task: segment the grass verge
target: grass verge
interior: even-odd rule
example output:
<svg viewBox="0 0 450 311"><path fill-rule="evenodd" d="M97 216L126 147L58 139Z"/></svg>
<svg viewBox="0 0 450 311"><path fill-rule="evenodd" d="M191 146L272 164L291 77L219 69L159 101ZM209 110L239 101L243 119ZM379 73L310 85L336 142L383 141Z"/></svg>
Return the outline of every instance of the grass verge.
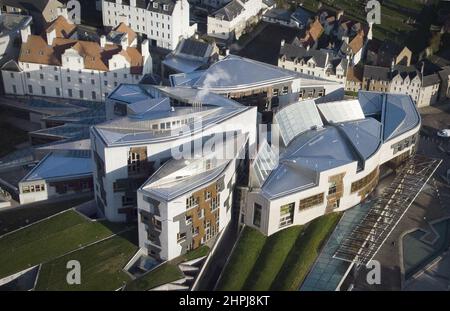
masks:
<svg viewBox="0 0 450 311"><path fill-rule="evenodd" d="M292 249L288 255L283 266L272 283L271 290L293 291L298 289L307 275L318 255L322 246L335 227L341 216L341 213L332 213L313 220L308 226L303 234L299 235Z"/></svg>
<svg viewBox="0 0 450 311"><path fill-rule="evenodd" d="M242 289L256 262L262 249L263 249L266 239L266 237L258 231L249 227L245 227L229 260L222 274L222 277L218 285L217 289L222 291L237 290Z"/></svg>
<svg viewBox="0 0 450 311"><path fill-rule="evenodd" d="M267 238L263 248L254 266L243 287L243 290L248 290L265 291L270 289L271 285L284 263L288 255L295 243L299 235L303 232L304 228L303 226L294 226L281 231Z"/></svg>

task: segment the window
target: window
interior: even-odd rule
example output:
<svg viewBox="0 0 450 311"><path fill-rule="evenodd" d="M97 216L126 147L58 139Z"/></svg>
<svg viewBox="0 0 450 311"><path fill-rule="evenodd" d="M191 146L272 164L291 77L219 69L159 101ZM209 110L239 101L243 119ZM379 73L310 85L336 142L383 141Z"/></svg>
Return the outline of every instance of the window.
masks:
<svg viewBox="0 0 450 311"><path fill-rule="evenodd" d="M289 225L293 223L294 210L295 204L296 203L288 203L290 204L282 205L280 208L280 221L279 226L280 228Z"/></svg>
<svg viewBox="0 0 450 311"><path fill-rule="evenodd" d="M15 78L14 73L10 73L10 76L13 80Z"/></svg>
<svg viewBox="0 0 450 311"><path fill-rule="evenodd" d="M83 90L80 90L79 92L79 96L80 98L84 98L84 94Z"/></svg>
<svg viewBox="0 0 450 311"><path fill-rule="evenodd" d="M204 217L204 210L205 209L201 208L199 210L198 208L197 214L197 218L199 218L199 219Z"/></svg>
<svg viewBox="0 0 450 311"><path fill-rule="evenodd" d="M95 100L96 100L96 92L94 91L92 91L92 99Z"/></svg>
<svg viewBox="0 0 450 311"><path fill-rule="evenodd" d="M154 216L152 219L152 224L153 224L155 229L161 231L161 221L157 220Z"/></svg>
<svg viewBox="0 0 450 311"><path fill-rule="evenodd" d="M69 97L73 97L73 94L72 89L68 89L68 95Z"/></svg>
<svg viewBox="0 0 450 311"><path fill-rule="evenodd" d="M44 79L44 75L42 74L40 74L40 79L43 80Z"/></svg>
<svg viewBox="0 0 450 311"><path fill-rule="evenodd" d="M33 94L33 89L32 85L28 85L28 90L30 94Z"/></svg>
<svg viewBox="0 0 450 311"><path fill-rule="evenodd" d="M177 233L177 243L179 243L185 241L186 237L186 233L185 232L183 233Z"/></svg>
<svg viewBox="0 0 450 311"><path fill-rule="evenodd" d="M143 167L143 163L147 160L147 152L146 147L141 147L143 148L130 148L130 149L128 157L128 172L131 173L139 173Z"/></svg>
<svg viewBox="0 0 450 311"><path fill-rule="evenodd" d="M188 225L192 224L192 216L188 215L190 216L186 215L185 218L186 225Z"/></svg>
<svg viewBox="0 0 450 311"><path fill-rule="evenodd" d="M27 71L26 76L27 78L31 78L31 74L28 72Z"/></svg>
<svg viewBox="0 0 450 311"><path fill-rule="evenodd" d="M67 82L71 83L69 82L71 82L71 77L67 77Z"/></svg>
<svg viewBox="0 0 450 311"><path fill-rule="evenodd" d="M81 85L83 82L82 78L79 78L78 80Z"/></svg>
<svg viewBox="0 0 450 311"><path fill-rule="evenodd" d="M220 195L218 194L217 196L212 198L211 201L211 209L212 211L218 208L220 204Z"/></svg>
<svg viewBox="0 0 450 311"><path fill-rule="evenodd" d="M256 203L254 205L253 223L254 226L260 227L261 223L262 206Z"/></svg>
<svg viewBox="0 0 450 311"><path fill-rule="evenodd" d="M16 94L17 93L17 89L16 85L12 85L13 93Z"/></svg>
<svg viewBox="0 0 450 311"><path fill-rule="evenodd" d="M56 88L56 94L57 96L61 96L60 89L58 88Z"/></svg>
<svg viewBox="0 0 450 311"><path fill-rule="evenodd" d="M356 181L351 184L351 193L353 193L362 189L369 185L371 185L374 180L376 180L376 179L378 175L378 169L375 169L369 174L367 176Z"/></svg>
<svg viewBox="0 0 450 311"><path fill-rule="evenodd" d="M332 181L334 182L330 182L329 185L328 195L336 194L337 190L337 186L336 182Z"/></svg>
<svg viewBox="0 0 450 311"><path fill-rule="evenodd" d="M193 196L191 196L186 199L186 209L192 208L193 207L197 205L198 203L198 198Z"/></svg>
<svg viewBox="0 0 450 311"><path fill-rule="evenodd" d="M204 193L204 197L205 201L211 199L211 192L209 191L205 191Z"/></svg>
<svg viewBox="0 0 450 311"><path fill-rule="evenodd" d="M95 80L93 79L91 79L91 84L94 85L95 85Z"/></svg>
<svg viewBox="0 0 450 311"><path fill-rule="evenodd" d="M305 210L318 205L323 204L324 200L324 193L319 193L321 194L314 195L301 200L300 201L299 207L299 211Z"/></svg>

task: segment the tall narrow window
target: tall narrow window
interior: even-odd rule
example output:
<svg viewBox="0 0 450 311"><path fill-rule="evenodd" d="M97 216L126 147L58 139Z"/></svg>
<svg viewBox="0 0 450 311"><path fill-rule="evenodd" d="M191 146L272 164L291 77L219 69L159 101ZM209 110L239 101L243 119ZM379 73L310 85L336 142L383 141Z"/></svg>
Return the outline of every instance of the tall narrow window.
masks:
<svg viewBox="0 0 450 311"><path fill-rule="evenodd" d="M260 227L261 223L261 220L262 206L256 203L254 205L253 223L254 226Z"/></svg>

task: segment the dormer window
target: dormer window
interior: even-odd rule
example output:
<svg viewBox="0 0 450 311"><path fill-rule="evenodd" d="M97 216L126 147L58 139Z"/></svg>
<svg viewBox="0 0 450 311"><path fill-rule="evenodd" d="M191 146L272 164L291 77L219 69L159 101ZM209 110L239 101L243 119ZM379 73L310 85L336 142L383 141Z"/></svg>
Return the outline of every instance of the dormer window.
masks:
<svg viewBox="0 0 450 311"><path fill-rule="evenodd" d="M163 10L166 11L168 11L168 5L164 4L163 6Z"/></svg>
<svg viewBox="0 0 450 311"><path fill-rule="evenodd" d="M158 8L158 3L156 2L153 3L153 8Z"/></svg>

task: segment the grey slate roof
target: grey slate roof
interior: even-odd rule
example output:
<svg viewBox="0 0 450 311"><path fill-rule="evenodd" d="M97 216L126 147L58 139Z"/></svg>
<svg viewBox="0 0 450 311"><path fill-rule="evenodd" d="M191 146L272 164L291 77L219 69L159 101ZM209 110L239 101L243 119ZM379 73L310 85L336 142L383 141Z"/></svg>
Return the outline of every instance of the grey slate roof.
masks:
<svg viewBox="0 0 450 311"><path fill-rule="evenodd" d="M380 80L385 81L389 81L390 77L390 68L384 67L366 65L365 64L364 69L363 78L367 79Z"/></svg>
<svg viewBox="0 0 450 311"><path fill-rule="evenodd" d="M286 44L280 48L280 55L286 56L289 60L294 60L295 58L302 59L306 62L312 58L316 63L318 67L324 68L326 64L327 57L327 53L321 50L316 50L312 49L308 50L301 46L294 44Z"/></svg>
<svg viewBox="0 0 450 311"><path fill-rule="evenodd" d="M212 15L217 18L220 18L227 21L231 21L239 15L244 9L244 8L237 0L233 0L227 4L223 7L213 13Z"/></svg>
<svg viewBox="0 0 450 311"><path fill-rule="evenodd" d="M435 73L434 74L428 75L427 75L423 77L422 86L426 87L429 86L439 84L441 81L439 74Z"/></svg>

